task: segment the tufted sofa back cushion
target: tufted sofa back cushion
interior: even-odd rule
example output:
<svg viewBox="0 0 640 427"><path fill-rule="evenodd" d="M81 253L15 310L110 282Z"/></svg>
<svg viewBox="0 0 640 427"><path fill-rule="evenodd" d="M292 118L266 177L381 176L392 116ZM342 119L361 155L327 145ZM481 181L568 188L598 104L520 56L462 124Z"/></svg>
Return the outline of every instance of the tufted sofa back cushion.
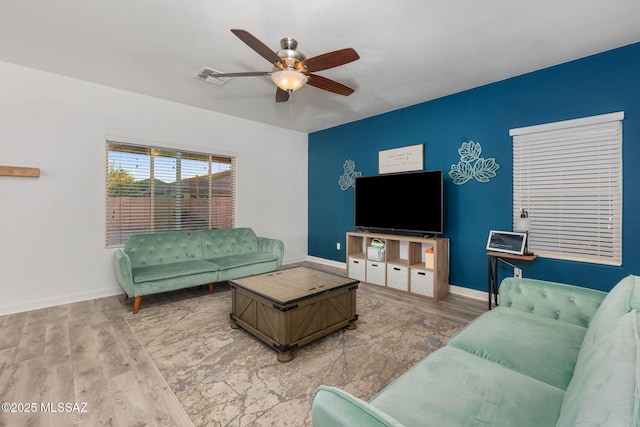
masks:
<svg viewBox="0 0 640 427"><path fill-rule="evenodd" d="M152 234L136 235L129 238L124 250L130 258L132 269L148 266L166 264L185 261L202 260L203 256L200 232L196 231L189 232L183 231Z"/></svg>
<svg viewBox="0 0 640 427"><path fill-rule="evenodd" d="M636 426L640 424L640 386L639 382L640 364L640 317L638 311L640 307L640 279L636 276L628 276L616 285L602 303L585 336L576 364L573 377L565 394L558 426L580 425L591 426Z"/></svg>
<svg viewBox="0 0 640 427"><path fill-rule="evenodd" d="M259 252L258 240L254 232L251 228L237 228L233 229L221 229L201 230L202 239L203 255L205 260L225 256L236 255Z"/></svg>
<svg viewBox="0 0 640 427"><path fill-rule="evenodd" d="M581 287L523 278L505 278L500 284L500 306L508 307L573 324L587 328L596 314L601 303L606 294Z"/></svg>
<svg viewBox="0 0 640 427"><path fill-rule="evenodd" d="M637 276L629 275L620 281L608 294L602 303L592 322L586 335L583 345L583 350L589 350L588 347L592 345L615 328L619 318L633 310L640 311L640 278Z"/></svg>

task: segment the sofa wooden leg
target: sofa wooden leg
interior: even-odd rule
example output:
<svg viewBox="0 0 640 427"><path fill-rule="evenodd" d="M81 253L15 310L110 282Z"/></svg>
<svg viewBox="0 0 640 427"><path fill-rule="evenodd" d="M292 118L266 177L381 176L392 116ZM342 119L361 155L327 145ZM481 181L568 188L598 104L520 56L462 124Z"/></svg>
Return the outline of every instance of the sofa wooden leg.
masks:
<svg viewBox="0 0 640 427"><path fill-rule="evenodd" d="M124 302L125 301L129 300L128 299L128 295L125 291L123 297Z"/></svg>
<svg viewBox="0 0 640 427"><path fill-rule="evenodd" d="M141 304L142 296L138 296L134 298L133 314L137 314L139 310Z"/></svg>
<svg viewBox="0 0 640 427"><path fill-rule="evenodd" d="M215 284L211 283L209 285L209 292L210 294L213 293L214 289L214 285Z"/></svg>

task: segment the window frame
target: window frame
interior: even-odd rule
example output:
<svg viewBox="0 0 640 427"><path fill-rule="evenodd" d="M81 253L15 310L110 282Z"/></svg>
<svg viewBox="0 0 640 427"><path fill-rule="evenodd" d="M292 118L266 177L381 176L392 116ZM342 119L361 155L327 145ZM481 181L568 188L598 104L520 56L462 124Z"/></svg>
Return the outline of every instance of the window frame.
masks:
<svg viewBox="0 0 640 427"><path fill-rule="evenodd" d="M130 236L136 234L149 234L172 231L219 228L234 228L236 223L236 156L200 152L189 149L159 146L136 142L129 142L120 138L107 137L105 145L106 152L105 189L105 248L123 247Z"/></svg>
<svg viewBox="0 0 640 427"><path fill-rule="evenodd" d="M523 209L528 211L530 227L529 250L542 257L618 266L622 265L622 197L623 181L622 146L623 142L622 127L624 111L527 127L511 129L509 133L513 140L513 225L514 231Z"/></svg>

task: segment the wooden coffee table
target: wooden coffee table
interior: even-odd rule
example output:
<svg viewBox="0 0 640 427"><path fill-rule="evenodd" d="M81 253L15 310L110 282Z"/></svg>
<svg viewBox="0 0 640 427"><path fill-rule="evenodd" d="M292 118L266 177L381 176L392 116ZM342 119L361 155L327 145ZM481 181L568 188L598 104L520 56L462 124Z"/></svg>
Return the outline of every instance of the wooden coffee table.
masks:
<svg viewBox="0 0 640 427"><path fill-rule="evenodd" d="M241 327L273 348L278 352L277 360L284 363L293 359L291 351L345 327L349 329L355 329L358 316L356 312L356 291L359 281L344 277L303 267L295 267L229 281L232 292L231 328Z"/></svg>

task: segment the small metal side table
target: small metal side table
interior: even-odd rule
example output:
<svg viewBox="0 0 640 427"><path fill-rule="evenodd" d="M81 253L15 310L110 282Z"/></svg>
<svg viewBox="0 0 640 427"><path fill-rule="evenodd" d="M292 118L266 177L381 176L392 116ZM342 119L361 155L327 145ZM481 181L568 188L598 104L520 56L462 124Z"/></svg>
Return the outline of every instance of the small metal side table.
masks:
<svg viewBox="0 0 640 427"><path fill-rule="evenodd" d="M514 265L504 260L509 259L520 261L526 261L530 262L536 259L537 255L534 254L522 255L511 254L499 252L487 251L488 265L488 307L490 311L492 307L492 295L494 300L494 305L498 306L498 263L501 262L505 263L510 266L515 267Z"/></svg>

